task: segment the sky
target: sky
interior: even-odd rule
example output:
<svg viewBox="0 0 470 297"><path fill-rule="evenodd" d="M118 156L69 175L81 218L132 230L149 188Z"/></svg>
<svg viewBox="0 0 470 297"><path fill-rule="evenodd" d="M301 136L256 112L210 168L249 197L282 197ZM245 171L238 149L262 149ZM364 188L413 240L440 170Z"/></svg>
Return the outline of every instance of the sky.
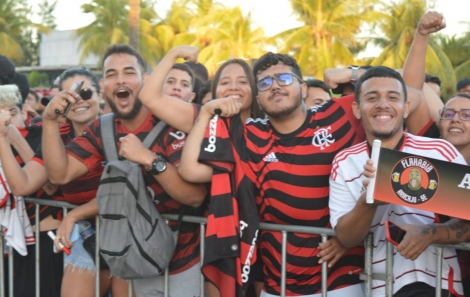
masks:
<svg viewBox="0 0 470 297"><path fill-rule="evenodd" d="M263 28L267 36L271 36L288 29L300 26L292 12L291 6L289 0L217 0L221 3L227 6L240 6L244 14L251 13L253 19L255 23ZM444 15L447 26L443 33L449 35L458 35L470 29L470 18L468 18L468 10L470 0L432 0L435 4L434 9ZM57 30L65 30L76 29L92 22L95 18L90 14L83 14L80 7L84 3L89 2L86 0L59 0L54 13L58 25ZM161 16L164 16L171 5L172 0L157 0L156 12ZM28 0L33 7L34 12L37 8L37 4L41 0ZM369 52L375 50L369 48Z"/></svg>

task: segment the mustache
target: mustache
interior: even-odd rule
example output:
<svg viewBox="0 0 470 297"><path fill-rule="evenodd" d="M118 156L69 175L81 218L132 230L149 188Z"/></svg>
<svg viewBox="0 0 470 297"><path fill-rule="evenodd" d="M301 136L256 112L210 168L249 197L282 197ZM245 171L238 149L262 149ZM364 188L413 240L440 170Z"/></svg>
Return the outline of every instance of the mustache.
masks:
<svg viewBox="0 0 470 297"><path fill-rule="evenodd" d="M132 89L130 87L126 86L118 86L120 87L116 87L113 93L113 95L116 95L118 91L119 90L124 89L130 93L128 94L132 94Z"/></svg>
<svg viewBox="0 0 470 297"><path fill-rule="evenodd" d="M286 96L288 95L287 92L284 92L280 90L276 90L272 92L268 99L270 100L274 98L277 95L281 95Z"/></svg>

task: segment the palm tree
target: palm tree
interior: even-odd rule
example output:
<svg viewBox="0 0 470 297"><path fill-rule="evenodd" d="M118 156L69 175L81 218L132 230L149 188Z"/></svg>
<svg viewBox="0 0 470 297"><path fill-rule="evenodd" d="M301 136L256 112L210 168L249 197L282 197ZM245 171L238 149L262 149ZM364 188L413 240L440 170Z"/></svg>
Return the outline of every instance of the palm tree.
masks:
<svg viewBox="0 0 470 297"><path fill-rule="evenodd" d="M365 21L369 21L373 19L372 9L377 0L291 0L292 7L299 20L304 24L302 26L282 32L272 38L278 44L280 52L292 54L303 70L304 75L311 75L322 79L324 69L328 68L335 67L339 64L345 65L354 63L353 48L358 47L356 36L359 32L361 24Z"/></svg>
<svg viewBox="0 0 470 297"><path fill-rule="evenodd" d="M110 44L123 43L129 43L129 1L125 0L94 0L90 3L82 4L82 11L86 13L91 13L95 15L95 20L87 26L77 29L76 33L80 38L80 45L82 49L81 60L91 54L102 55ZM155 52L152 47L152 43L155 38L152 34L152 24L157 16L153 8L154 3L151 1L141 1L140 6L139 33L139 44L140 52L144 59L151 62L154 61Z"/></svg>
<svg viewBox="0 0 470 297"><path fill-rule="evenodd" d="M372 39L375 44L383 47L382 52L377 57L372 60L371 65L382 65L397 69L402 68L414 36L415 30L420 18L426 12L426 4L424 0L404 0L403 2L391 5L386 5L381 20L378 24L378 28L383 32L383 37ZM441 88L444 95L450 92L455 88L456 80L454 69L451 62L445 53L434 39L430 39L426 59L426 71L440 77L442 81Z"/></svg>
<svg viewBox="0 0 470 297"><path fill-rule="evenodd" d="M127 0L94 0L90 3L86 3L81 6L83 13L93 13L96 19L89 25L76 30L76 35L80 37L80 45L82 48L81 60L92 54L100 55L105 52L106 48L111 44L122 43L128 43L128 38L127 31L128 25L128 13L126 9Z"/></svg>
<svg viewBox="0 0 470 297"><path fill-rule="evenodd" d="M466 31L468 32L463 35L458 37L456 35L452 36L439 35L435 39L437 43L442 49L446 54L450 60L455 70L457 80L461 79L465 77L470 77L470 58L467 56L470 51L470 32ZM470 29L470 22L469 27Z"/></svg>
<svg viewBox="0 0 470 297"><path fill-rule="evenodd" d="M15 61L20 62L25 56L25 51L22 46L28 42L31 38L32 31L48 32L48 28L42 25L33 23L31 20L30 10L25 0L0 0L0 54L8 57ZM32 55L30 52L28 55Z"/></svg>
<svg viewBox="0 0 470 297"><path fill-rule="evenodd" d="M255 59L262 55L265 51L266 37L262 28L253 26L250 12L245 17L239 7L229 8L219 6L211 9L208 14L200 18L193 24L197 26L195 45L198 45L201 49L199 56L200 62L204 63L211 75L215 72L218 63L231 58L238 58Z"/></svg>
<svg viewBox="0 0 470 297"><path fill-rule="evenodd" d="M129 41L130 45L138 51L139 49L139 32L140 10L140 0L129 0Z"/></svg>

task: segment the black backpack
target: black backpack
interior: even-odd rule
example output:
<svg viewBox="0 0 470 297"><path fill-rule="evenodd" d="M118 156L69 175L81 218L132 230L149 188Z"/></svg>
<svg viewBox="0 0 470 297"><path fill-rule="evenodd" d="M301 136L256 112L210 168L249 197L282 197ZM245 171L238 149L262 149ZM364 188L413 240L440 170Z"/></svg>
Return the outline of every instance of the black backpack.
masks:
<svg viewBox="0 0 470 297"><path fill-rule="evenodd" d="M176 246L178 232L173 232L157 210L153 201L149 196L144 181L141 166L126 160L119 160L117 150L115 136L115 125L114 114L107 114L100 117L101 137L105 156L107 163L102 174L97 196L100 218L99 238L101 254L109 266L112 274L125 279L138 279L158 276L168 267ZM143 143L148 149L166 125L164 122L160 121L147 136ZM181 211L178 226L180 225L182 216Z"/></svg>

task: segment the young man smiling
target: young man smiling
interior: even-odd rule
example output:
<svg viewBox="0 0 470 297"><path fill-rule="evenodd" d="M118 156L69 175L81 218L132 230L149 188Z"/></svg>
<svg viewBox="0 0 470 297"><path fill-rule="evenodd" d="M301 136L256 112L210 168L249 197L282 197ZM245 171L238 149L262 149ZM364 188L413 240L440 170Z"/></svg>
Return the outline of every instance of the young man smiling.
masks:
<svg viewBox="0 0 470 297"><path fill-rule="evenodd" d="M465 160L451 144L443 140L426 138L412 135L403 131L403 123L409 112L409 102L407 101L406 88L402 77L394 70L379 66L369 70L359 79L356 91L356 100L352 107L357 118L361 119L366 133L366 141L340 152L335 158L330 179L330 198L331 224L341 242L348 247L361 245L368 232L374 233L373 268L374 273L385 273L385 221L389 220L400 226L433 224L438 222L437 216L431 212L393 204L365 204L366 187L369 181L367 177L376 170L370 169L371 143L376 139L381 139L382 147L398 150L420 156L465 164ZM398 253L394 254L394 264L393 269L394 281L393 290L394 296L429 296L434 294L436 263L436 248L424 246L424 251L415 253L415 249L409 238L416 235L410 230L397 248ZM454 250L445 247L443 265L443 296L462 292L459 268ZM384 281L373 280L373 296L385 296ZM452 278L456 281L447 283L446 278ZM363 171L367 160L366 173ZM414 253L408 253L411 248ZM411 255L406 257L401 254Z"/></svg>

